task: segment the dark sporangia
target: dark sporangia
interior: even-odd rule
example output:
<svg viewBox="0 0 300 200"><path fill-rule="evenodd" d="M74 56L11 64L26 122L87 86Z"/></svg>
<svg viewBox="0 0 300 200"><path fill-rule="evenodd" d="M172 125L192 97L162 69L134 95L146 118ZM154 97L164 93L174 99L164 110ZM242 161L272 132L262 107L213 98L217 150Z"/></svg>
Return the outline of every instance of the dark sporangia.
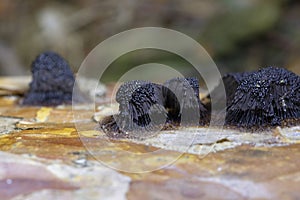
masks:
<svg viewBox="0 0 300 200"><path fill-rule="evenodd" d="M284 120L298 120L300 117L300 77L297 75L285 69L281 68L268 67L255 72L238 74L229 74L223 78L227 95L227 103L226 124L231 125L250 128L253 127L281 125Z"/></svg>
<svg viewBox="0 0 300 200"><path fill-rule="evenodd" d="M230 73L226 75L222 78L224 84L226 95L226 101L227 99L226 105L228 106L233 99L234 99L235 93L238 87L243 79L248 73Z"/></svg>
<svg viewBox="0 0 300 200"><path fill-rule="evenodd" d="M205 101L207 101L204 105L206 109L210 111L211 109L211 99L212 95L214 97L214 101L217 102L225 101L226 99L226 106L228 106L232 101L235 95L235 93L239 85L243 79L248 73L248 72L244 73L230 73L223 76L221 81L223 82L223 85L220 84L205 98L209 99ZM222 89L224 85L226 96L223 94ZM215 109L221 109L217 104Z"/></svg>
<svg viewBox="0 0 300 200"><path fill-rule="evenodd" d="M168 121L172 123L178 124L193 125L198 125L200 122L201 126L207 122L207 111L204 106L200 100L199 95L199 86L198 79L194 78L174 78L169 80L164 83L164 105L168 112Z"/></svg>
<svg viewBox="0 0 300 200"><path fill-rule="evenodd" d="M156 84L146 81L130 81L123 84L116 93L116 100L119 104L119 114L107 117L100 122L100 127L108 136L115 137L132 137L127 133L132 131L137 132L142 132L154 130L157 128L162 129L167 126L175 126L180 125L182 119L181 118L184 113L187 116L184 124L195 125L199 125L199 118L206 116L206 112L199 98L199 89L198 80L194 78L176 78L168 81L163 85ZM198 122L196 123L188 123L190 122Z"/></svg>
<svg viewBox="0 0 300 200"><path fill-rule="evenodd" d="M53 52L46 52L37 56L37 57L32 64L32 70L31 68L32 76L32 81L30 84L30 88L28 92L25 96L22 103L23 105L44 106L54 106L62 104L70 104L72 101L72 95L75 78L67 62L59 55Z"/></svg>
<svg viewBox="0 0 300 200"><path fill-rule="evenodd" d="M136 131L140 129L152 130L153 126L159 125L162 123L165 124L166 115L166 111L163 104L164 102L162 94L162 86L160 85L145 81L131 81L125 83L121 86L117 92L116 96L116 100L119 104L119 109L120 113L116 118L117 123L122 130L131 131ZM158 124L152 121L155 119L159 119L164 119L163 122L159 120Z"/></svg>
<svg viewBox="0 0 300 200"><path fill-rule="evenodd" d="M119 114L117 115L108 117L101 121L100 124L101 129L105 131L109 136L120 137L132 137L132 135L127 135L124 133L133 131L137 132L141 132L154 130L156 128L165 124L167 115L163 103L162 86L160 85L145 81L136 80L124 83L118 90L116 94L116 100L119 104Z"/></svg>

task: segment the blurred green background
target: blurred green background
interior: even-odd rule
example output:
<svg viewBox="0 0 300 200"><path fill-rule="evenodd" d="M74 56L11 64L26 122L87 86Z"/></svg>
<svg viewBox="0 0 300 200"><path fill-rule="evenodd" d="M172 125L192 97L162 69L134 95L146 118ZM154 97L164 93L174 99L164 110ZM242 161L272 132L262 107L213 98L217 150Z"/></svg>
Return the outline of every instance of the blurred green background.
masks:
<svg viewBox="0 0 300 200"><path fill-rule="evenodd" d="M214 60L222 73L251 70L269 66L276 66L285 67L300 75L300 1L294 0L213 0L124 0L120 1L114 0L54 0L50 1L36 0L0 0L0 75L25 75L30 74L30 65L35 56L45 50L52 50L58 52L68 60L75 72L85 57L94 47L107 38L122 31L132 28L148 26L155 26L169 28L182 32L197 40L208 52ZM108 70L104 82L114 81L130 68L139 64L150 62L158 62L172 66L188 75L193 73L192 67L187 66L185 62L179 58L166 52L148 50L148 52L133 52L118 59ZM116 70L115 66L121 66L121 70Z"/></svg>

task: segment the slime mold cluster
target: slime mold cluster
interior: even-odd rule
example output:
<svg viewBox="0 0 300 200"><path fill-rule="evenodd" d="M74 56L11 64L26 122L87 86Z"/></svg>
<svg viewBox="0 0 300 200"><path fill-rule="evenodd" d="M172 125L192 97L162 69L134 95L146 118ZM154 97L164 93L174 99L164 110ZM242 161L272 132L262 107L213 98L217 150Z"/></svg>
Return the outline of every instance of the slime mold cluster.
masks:
<svg viewBox="0 0 300 200"><path fill-rule="evenodd" d="M199 125L207 114L207 110L204 107L199 98L199 86L197 78L175 78L168 81L162 85L145 81L136 80L124 83L118 90L116 96L116 100L119 104L119 114L114 116L109 116L100 122L100 128L110 136L117 137L131 137L123 133L135 131L136 132L154 131L158 127L162 129L167 126L175 126L182 125L182 115L189 116L183 121L189 125Z"/></svg>
<svg viewBox="0 0 300 200"><path fill-rule="evenodd" d="M130 81L122 85L118 90L116 99L119 104L119 114L114 116L109 116L100 122L100 128L109 136L117 138L122 137L129 137L128 132L136 131L143 132L153 129L153 116L161 116L164 120L154 124L154 126L163 127L170 125L177 127L183 125L192 125L190 126L206 125L211 117L210 112L210 102L202 103L199 97L199 86L197 78L174 78L167 81L162 85L145 81ZM226 101L225 115L225 124L234 127L242 127L248 129L258 129L262 127L284 126L294 122L298 123L300 118L300 77L297 75L283 68L267 67L254 72L232 73L223 76L222 80L224 85L227 98L226 99L218 94L221 84L211 93L215 93L216 101ZM193 119L197 119L197 124L194 123ZM187 117L183 119L184 113ZM207 99L211 99L210 94Z"/></svg>
<svg viewBox="0 0 300 200"><path fill-rule="evenodd" d="M142 133L160 130L182 126L192 126L207 125L211 117L210 110L210 102L203 103L199 97L199 84L197 78L173 78L162 84L153 83L148 81L135 80L124 83L118 90L116 96L116 100L119 104L119 114L107 117L100 122L100 129L104 131L109 136L120 138L125 137L132 137L127 133L135 132ZM299 122L300 116L300 77L284 68L268 67L253 72L233 73L225 75L222 79L225 88L226 96L226 108L225 125L249 128L269 127L289 125L289 123ZM63 104L69 104L72 102L73 89L78 89L75 85L75 78L67 62L59 55L53 52L46 52L37 56L32 65L32 79L29 90L22 102L23 105L41 106L55 106ZM211 93L215 93L216 101L225 101L224 97L218 95L218 89L222 88L221 84ZM75 101L82 102L88 100L83 96L73 98ZM207 95L209 100L211 95Z"/></svg>

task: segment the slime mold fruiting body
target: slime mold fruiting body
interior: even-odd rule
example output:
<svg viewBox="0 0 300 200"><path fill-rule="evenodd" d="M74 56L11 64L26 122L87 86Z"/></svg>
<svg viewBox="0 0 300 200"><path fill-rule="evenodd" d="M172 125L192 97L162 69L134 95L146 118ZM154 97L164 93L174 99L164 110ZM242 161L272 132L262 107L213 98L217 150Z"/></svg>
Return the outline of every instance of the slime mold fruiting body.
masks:
<svg viewBox="0 0 300 200"><path fill-rule="evenodd" d="M44 106L54 106L62 104L70 104L72 101L72 96L73 88L75 80L74 76L67 62L59 55L53 52L46 52L37 56L37 57L32 64L32 81L30 84L30 88L28 92L25 96L22 103L23 105Z"/></svg>
<svg viewBox="0 0 300 200"><path fill-rule="evenodd" d="M251 73L231 75L231 81L224 85L235 85L237 86L232 88L231 92L227 92L227 105L226 124L243 127L264 126L272 126L281 125L284 120L291 119L300 119L300 97L299 99L300 91L300 77L293 73L285 69L281 68L268 67Z"/></svg>

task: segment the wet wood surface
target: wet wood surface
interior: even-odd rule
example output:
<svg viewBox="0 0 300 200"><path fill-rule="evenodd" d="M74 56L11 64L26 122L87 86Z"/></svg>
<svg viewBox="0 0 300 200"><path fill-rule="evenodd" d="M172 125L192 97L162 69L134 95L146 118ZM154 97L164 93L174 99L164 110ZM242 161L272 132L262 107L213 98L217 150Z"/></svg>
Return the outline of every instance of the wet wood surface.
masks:
<svg viewBox="0 0 300 200"><path fill-rule="evenodd" d="M96 121L117 109L117 105L113 104L97 105L95 110L87 106L30 107L19 106L18 102L26 90L29 79L24 77L14 78L0 78L0 199L154 199L300 199L300 127L278 128L261 132L242 132L237 130L201 127L180 128L172 131L161 131L155 136L148 139L140 140L136 139L110 140L102 132L94 130L97 125ZM151 153L151 156L142 157L147 153Z"/></svg>

